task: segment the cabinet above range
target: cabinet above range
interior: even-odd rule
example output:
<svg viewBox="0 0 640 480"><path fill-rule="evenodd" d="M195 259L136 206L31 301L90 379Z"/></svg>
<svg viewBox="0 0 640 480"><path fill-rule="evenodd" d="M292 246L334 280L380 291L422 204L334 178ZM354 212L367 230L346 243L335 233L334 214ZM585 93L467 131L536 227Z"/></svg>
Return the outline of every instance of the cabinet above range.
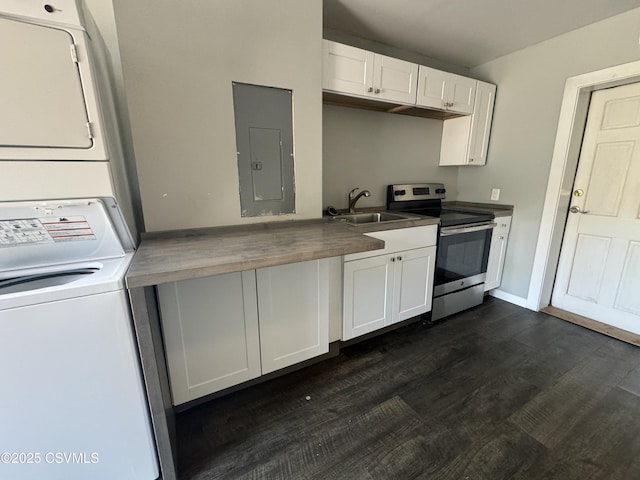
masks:
<svg viewBox="0 0 640 480"><path fill-rule="evenodd" d="M495 100L496 86L482 81L382 55L358 48L323 39L323 102L328 105L351 107L390 113L395 113L444 120L439 165L444 166L480 166L486 163Z"/></svg>

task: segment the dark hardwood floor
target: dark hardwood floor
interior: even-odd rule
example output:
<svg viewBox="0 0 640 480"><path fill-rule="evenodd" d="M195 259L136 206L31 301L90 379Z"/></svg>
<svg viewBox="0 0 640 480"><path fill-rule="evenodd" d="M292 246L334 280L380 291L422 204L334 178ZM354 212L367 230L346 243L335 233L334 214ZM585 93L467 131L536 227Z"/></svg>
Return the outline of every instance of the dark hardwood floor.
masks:
<svg viewBox="0 0 640 480"><path fill-rule="evenodd" d="M338 357L193 408L177 416L180 479L346 479L455 479L562 479L640 479L640 348L633 346L541 313L533 312L490 297L481 306L430 326L419 322L344 349Z"/></svg>

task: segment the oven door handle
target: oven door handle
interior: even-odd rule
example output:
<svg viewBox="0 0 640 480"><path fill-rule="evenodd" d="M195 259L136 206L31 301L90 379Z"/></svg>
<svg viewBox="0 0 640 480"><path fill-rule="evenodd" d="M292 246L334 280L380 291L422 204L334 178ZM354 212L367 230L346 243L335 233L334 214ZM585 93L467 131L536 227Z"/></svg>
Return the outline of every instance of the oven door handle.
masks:
<svg viewBox="0 0 640 480"><path fill-rule="evenodd" d="M458 234L468 233L472 232L492 229L498 225L495 222L456 228L448 227L442 228L440 232L440 236L448 236Z"/></svg>

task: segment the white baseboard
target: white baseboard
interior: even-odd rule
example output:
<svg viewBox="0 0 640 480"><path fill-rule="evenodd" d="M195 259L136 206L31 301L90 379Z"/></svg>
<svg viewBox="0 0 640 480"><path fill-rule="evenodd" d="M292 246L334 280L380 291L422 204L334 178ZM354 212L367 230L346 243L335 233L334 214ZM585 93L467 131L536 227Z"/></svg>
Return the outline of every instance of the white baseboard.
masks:
<svg viewBox="0 0 640 480"><path fill-rule="evenodd" d="M494 289L489 292L490 295L513 304L520 306L527 309L527 299L505 292L499 289Z"/></svg>

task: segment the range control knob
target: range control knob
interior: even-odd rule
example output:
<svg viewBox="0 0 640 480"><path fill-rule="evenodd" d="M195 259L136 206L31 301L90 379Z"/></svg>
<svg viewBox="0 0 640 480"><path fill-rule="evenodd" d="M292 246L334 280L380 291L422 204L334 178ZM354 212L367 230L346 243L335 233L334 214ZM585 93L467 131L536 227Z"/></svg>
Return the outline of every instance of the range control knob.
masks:
<svg viewBox="0 0 640 480"><path fill-rule="evenodd" d="M395 190L394 192L394 196L402 196L406 194L406 190Z"/></svg>
<svg viewBox="0 0 640 480"><path fill-rule="evenodd" d="M445 194L446 192L447 191L443 188L439 188L435 190L435 193L438 194Z"/></svg>

